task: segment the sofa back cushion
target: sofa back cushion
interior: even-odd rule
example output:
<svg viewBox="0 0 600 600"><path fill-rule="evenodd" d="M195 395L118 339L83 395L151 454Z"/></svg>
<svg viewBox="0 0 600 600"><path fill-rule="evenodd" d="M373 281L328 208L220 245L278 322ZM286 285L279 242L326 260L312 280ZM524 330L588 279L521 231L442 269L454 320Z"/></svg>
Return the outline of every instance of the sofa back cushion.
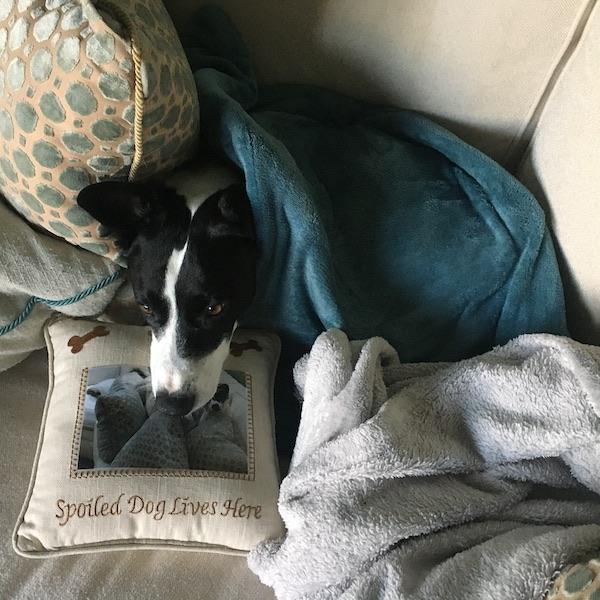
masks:
<svg viewBox="0 0 600 600"><path fill-rule="evenodd" d="M267 0L214 0L232 18L248 44L259 79L268 82L289 82L321 85L360 98L424 112L503 164L510 167L522 151L521 140L528 138L532 118L549 81L589 3L585 0L503 0L498 3L478 0L423 0L413 1L365 0L282 2ZM191 15L203 2L199 0L172 0L166 4L179 30L185 29Z"/></svg>

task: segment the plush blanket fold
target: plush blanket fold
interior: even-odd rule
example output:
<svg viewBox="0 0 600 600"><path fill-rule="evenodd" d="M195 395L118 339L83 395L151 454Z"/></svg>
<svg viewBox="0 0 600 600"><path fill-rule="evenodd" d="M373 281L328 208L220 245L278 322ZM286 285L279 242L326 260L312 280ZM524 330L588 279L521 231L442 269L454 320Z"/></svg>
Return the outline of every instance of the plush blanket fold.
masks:
<svg viewBox="0 0 600 600"><path fill-rule="evenodd" d="M387 338L405 361L454 360L481 353L524 332L566 333L562 288L551 241L540 206L526 189L496 163L425 117L408 111L371 105L317 87L286 85L258 86L244 45L229 19L218 9L203 8L191 22L182 40L195 77L199 95L203 137L245 170L247 190L253 206L261 251L256 302L246 319L246 325L275 328L286 337L309 346L324 329L337 326L356 339L377 335Z"/></svg>
<svg viewBox="0 0 600 600"><path fill-rule="evenodd" d="M290 471L282 484L279 505L288 530L287 538L261 544L248 559L251 569L283 599L375 598L467 600L497 598L540 599L558 568L600 549L600 350L552 335L526 335L481 356L453 364L401 364L395 351L380 337L352 344L341 331L332 330L319 336L310 354L297 364L294 377L303 396L302 419Z"/></svg>

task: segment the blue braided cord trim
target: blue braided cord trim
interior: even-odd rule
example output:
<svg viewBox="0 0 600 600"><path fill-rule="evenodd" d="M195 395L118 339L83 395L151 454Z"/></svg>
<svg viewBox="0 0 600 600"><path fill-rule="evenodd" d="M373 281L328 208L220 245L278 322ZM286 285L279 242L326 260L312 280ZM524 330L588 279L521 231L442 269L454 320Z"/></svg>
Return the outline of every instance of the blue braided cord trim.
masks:
<svg viewBox="0 0 600 600"><path fill-rule="evenodd" d="M39 303L45 304L52 307L58 307L70 305L78 302L84 299L111 284L122 275L122 270L118 270L95 284L74 295L64 299L58 300L47 299L35 296L30 297L20 314L10 322L0 327L0 337L8 333L18 327L31 313L35 305Z"/></svg>

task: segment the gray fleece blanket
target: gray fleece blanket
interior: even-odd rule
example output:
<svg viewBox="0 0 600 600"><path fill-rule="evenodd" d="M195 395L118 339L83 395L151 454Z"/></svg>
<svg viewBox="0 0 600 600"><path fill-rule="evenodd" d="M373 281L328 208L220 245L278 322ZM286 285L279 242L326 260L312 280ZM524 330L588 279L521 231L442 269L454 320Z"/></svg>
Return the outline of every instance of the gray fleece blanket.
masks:
<svg viewBox="0 0 600 600"><path fill-rule="evenodd" d="M295 379L303 398L302 419L289 475L282 483L279 508L288 530L286 538L261 543L249 557L250 568L283 599L371 598L412 600L541 599L559 568L600 550L600 349L550 335L526 335L477 358L453 364L401 364L394 350L380 337L354 344L339 330L330 330L318 338L310 354L296 365Z"/></svg>

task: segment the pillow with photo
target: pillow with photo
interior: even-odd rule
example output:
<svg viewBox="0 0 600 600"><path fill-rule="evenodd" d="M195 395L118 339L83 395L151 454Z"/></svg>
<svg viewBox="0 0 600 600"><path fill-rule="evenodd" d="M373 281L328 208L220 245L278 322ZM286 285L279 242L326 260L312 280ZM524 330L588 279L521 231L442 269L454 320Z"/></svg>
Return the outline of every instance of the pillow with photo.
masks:
<svg viewBox="0 0 600 600"><path fill-rule="evenodd" d="M271 333L237 330L215 395L208 403L191 413L174 415L158 410L152 391L149 355L150 331L146 328L63 318L47 325L45 334L50 358L50 383L30 486L13 538L14 549L21 555L37 557L112 549L157 547L245 553L261 540L282 535L283 527L277 508L279 480L274 431L273 384L279 352L279 339Z"/></svg>

